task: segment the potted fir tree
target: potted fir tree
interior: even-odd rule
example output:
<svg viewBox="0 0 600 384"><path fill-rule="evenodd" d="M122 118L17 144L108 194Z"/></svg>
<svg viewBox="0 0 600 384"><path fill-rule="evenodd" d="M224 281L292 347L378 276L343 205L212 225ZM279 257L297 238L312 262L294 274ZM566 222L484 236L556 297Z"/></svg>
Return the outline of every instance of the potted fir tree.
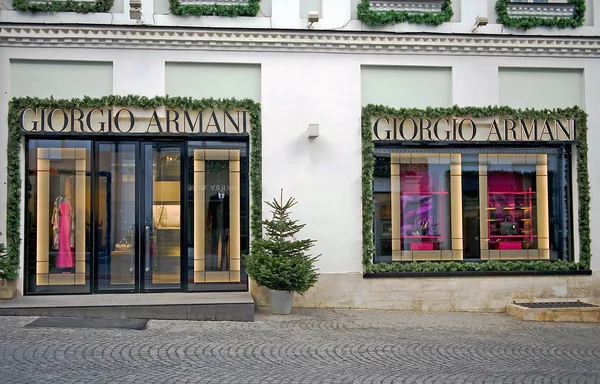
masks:
<svg viewBox="0 0 600 384"><path fill-rule="evenodd" d="M270 289L270 311L274 314L289 314L291 310L294 292L302 294L316 283L318 276L315 266L315 262L319 256L313 256L307 253L315 244L317 240L307 239L296 239L296 235L306 224L299 224L297 220L290 219L290 209L298 203L294 198L290 198L284 203L282 189L280 201L265 202L272 210L272 219L263 221L265 232L263 238L253 241L250 255L245 257L245 264L248 275L260 285Z"/></svg>

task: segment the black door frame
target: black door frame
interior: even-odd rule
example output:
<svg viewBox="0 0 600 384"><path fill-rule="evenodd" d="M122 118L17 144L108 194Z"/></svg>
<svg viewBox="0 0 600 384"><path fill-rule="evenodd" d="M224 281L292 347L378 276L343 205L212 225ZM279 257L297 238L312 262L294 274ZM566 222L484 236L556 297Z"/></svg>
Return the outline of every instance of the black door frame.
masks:
<svg viewBox="0 0 600 384"><path fill-rule="evenodd" d="M71 286L59 286L67 289L67 291L38 291L31 287L29 268L34 264L27 255L24 259L25 273L24 294L29 295L58 295L111 294L177 292L222 292L247 291L249 287L248 282L232 283L202 283L198 285L189 282L188 232L187 225L188 206L189 164L189 143L198 141L205 142L246 142L247 155L244 161L246 170L246 199L249 199L249 169L250 161L248 137L228 134L220 135L177 136L155 135L149 137L142 135L121 136L107 135L103 138L93 134L80 134L77 138L60 134L45 133L24 135L26 148L30 140L66 140L70 139L90 141L90 199L91 203L90 216L91 233L90 237L89 268L86 272L88 278L87 283L89 288L85 291L70 291ZM99 236L98 232L99 192L98 174L99 170L98 146L102 144L135 144L136 178L135 194L137 199L144 192L139 173L143 171L142 154L144 145L158 144L163 145L179 146L181 150L180 174L181 178L181 221L183 228L181 234L180 287L176 289L141 289L140 262L142 255L139 248L142 246L140 229L141 203L136 201L135 221L135 237L138 241L136 247L134 289L99 289L98 283L99 267ZM23 211L26 229L32 225L28 217L27 201L23 203ZM29 160L26 149L24 178L28 178ZM27 234L24 239L24 247L26 256L31 240ZM247 233L241 247L249 250L249 235ZM248 230L250 210L248 205L245 219ZM188 289L193 285L193 290Z"/></svg>
<svg viewBox="0 0 600 384"><path fill-rule="evenodd" d="M175 141L161 140L148 140L132 138L128 140L94 140L93 145L94 154L92 176L94 212L99 212L100 207L98 174L99 164L99 146L105 144L120 145L133 144L135 148L135 213L134 236L136 240L134 250L134 288L112 289L100 289L99 284L99 247L100 241L98 231L93 230L93 246L92 293L114 293L181 292L187 291L185 271L187 260L183 251L185 246L184 237L186 231L182 228L180 232L180 277L179 288L149 288L144 285L148 266L145 261L147 240L146 236L145 209L148 203L145 188L146 182L146 160L145 151L146 147L164 147L179 148L181 159L179 173L182 186L186 185L184 168L186 161L184 141L180 140ZM186 214L186 208L184 202L184 188L180 187L180 220L181 224ZM93 228L98 228L98 214L92 218Z"/></svg>

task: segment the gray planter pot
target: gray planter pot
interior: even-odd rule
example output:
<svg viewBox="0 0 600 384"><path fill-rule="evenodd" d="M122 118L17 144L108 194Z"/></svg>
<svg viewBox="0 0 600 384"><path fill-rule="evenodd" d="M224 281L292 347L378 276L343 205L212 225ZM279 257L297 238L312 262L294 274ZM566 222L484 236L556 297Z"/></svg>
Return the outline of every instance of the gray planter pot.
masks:
<svg viewBox="0 0 600 384"><path fill-rule="evenodd" d="M293 300L293 296L294 292L274 290L270 289L269 291L270 295L270 313L275 314L285 315L290 314L292 306Z"/></svg>
<svg viewBox="0 0 600 384"><path fill-rule="evenodd" d="M17 282L16 280L8 281L1 279L0 280L0 300L8 300L16 298L18 295Z"/></svg>

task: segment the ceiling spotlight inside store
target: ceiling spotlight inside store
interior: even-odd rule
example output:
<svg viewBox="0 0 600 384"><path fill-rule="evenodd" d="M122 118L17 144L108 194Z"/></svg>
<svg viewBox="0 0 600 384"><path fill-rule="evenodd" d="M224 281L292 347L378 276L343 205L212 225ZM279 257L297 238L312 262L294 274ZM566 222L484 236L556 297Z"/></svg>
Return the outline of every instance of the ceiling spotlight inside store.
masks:
<svg viewBox="0 0 600 384"><path fill-rule="evenodd" d="M313 23L318 22L319 20L319 12L315 11L310 11L308 14L307 20L309 24L308 26L311 27Z"/></svg>
<svg viewBox="0 0 600 384"><path fill-rule="evenodd" d="M130 19L139 20L141 20L141 16L142 2L141 0L131 0L129 1L130 9Z"/></svg>
<svg viewBox="0 0 600 384"><path fill-rule="evenodd" d="M488 23L488 17L486 16L479 16L479 14L476 18L475 23L472 29L472 32L475 32L479 27L486 26Z"/></svg>

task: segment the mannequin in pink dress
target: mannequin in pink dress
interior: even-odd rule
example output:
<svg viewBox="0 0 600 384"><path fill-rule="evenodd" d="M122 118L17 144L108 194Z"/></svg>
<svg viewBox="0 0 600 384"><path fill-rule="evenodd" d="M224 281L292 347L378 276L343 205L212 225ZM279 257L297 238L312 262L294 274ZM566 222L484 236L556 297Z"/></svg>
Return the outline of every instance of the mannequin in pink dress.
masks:
<svg viewBox="0 0 600 384"><path fill-rule="evenodd" d="M71 204L67 198L58 198L62 200L58 204L58 254L56 262L56 267L61 269L72 268L74 264L72 248L72 236L71 229L72 219Z"/></svg>

